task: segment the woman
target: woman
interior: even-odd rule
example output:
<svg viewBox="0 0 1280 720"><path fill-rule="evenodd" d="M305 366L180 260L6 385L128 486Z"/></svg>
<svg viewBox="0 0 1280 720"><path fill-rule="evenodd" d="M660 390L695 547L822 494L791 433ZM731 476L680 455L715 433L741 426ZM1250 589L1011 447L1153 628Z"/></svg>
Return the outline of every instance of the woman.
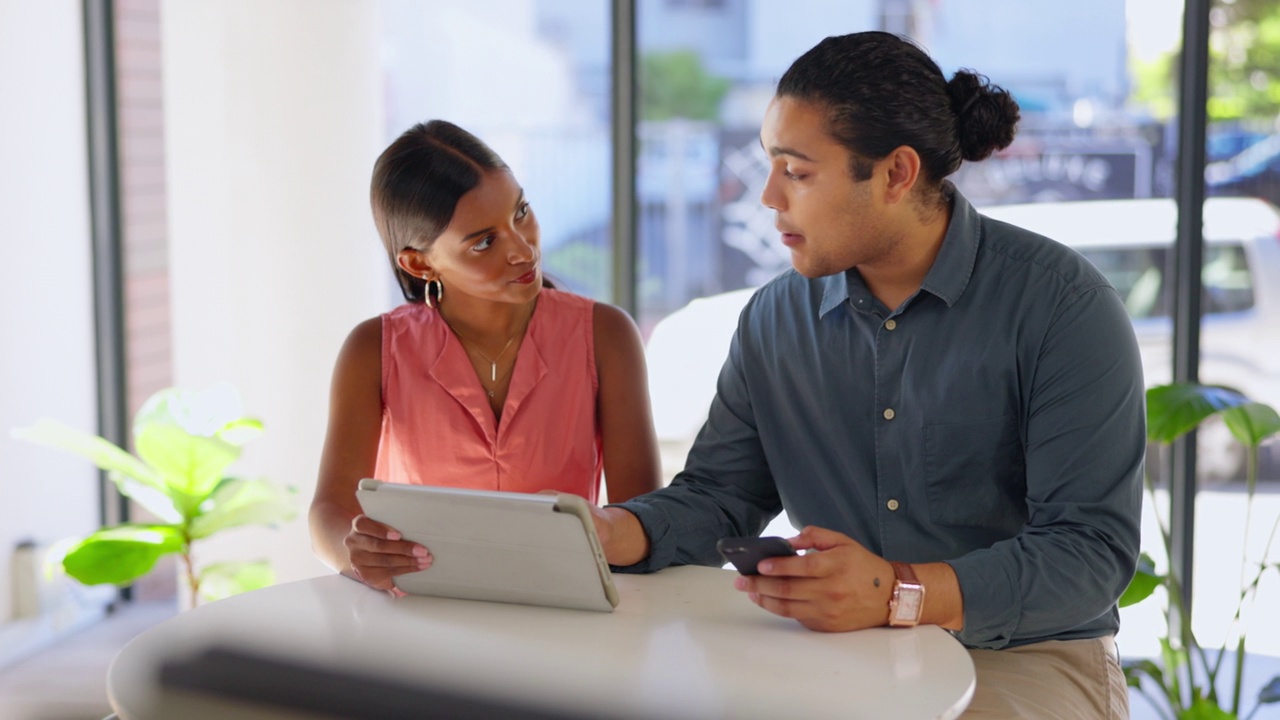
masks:
<svg viewBox="0 0 1280 720"><path fill-rule="evenodd" d="M374 166L371 195L374 218L407 303L355 327L339 353L332 381L329 422L310 519L314 550L328 565L373 587L394 592L393 577L431 566L429 549L404 540L397 531L363 516L354 494L360 478L375 477L384 481L521 492L557 491L577 494L597 503L603 469L611 501L626 500L660 486L659 459L649 406L642 341L632 320L622 310L557 290L543 280L538 223L524 192L505 163L478 138L450 123L437 120L413 126L383 152Z"/></svg>

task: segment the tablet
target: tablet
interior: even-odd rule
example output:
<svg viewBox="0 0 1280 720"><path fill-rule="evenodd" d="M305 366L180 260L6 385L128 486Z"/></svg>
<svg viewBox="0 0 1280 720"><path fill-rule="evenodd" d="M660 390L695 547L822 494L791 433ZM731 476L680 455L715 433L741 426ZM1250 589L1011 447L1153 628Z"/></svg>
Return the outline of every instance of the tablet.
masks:
<svg viewBox="0 0 1280 720"><path fill-rule="evenodd" d="M434 557L431 568L395 577L395 585L408 594L514 603L609 612L618 604L618 595L596 534L586 501L573 494L529 494L401 484L361 479L356 495L365 515L398 530L404 538L425 545Z"/></svg>

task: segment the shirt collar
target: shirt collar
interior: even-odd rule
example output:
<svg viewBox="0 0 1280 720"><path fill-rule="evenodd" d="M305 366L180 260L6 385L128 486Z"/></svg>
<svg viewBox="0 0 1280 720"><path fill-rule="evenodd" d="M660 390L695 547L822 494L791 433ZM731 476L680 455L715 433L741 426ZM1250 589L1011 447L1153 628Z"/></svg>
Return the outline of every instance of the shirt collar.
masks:
<svg viewBox="0 0 1280 720"><path fill-rule="evenodd" d="M980 217L968 200L949 182L944 182L945 189L952 200L951 218L941 247L930 270L923 281L921 288L940 298L948 306L952 306L964 292L972 275L980 243Z"/></svg>
<svg viewBox="0 0 1280 720"><path fill-rule="evenodd" d="M980 222L978 213L964 196L948 181L944 181L944 188L952 202L951 218L941 247L933 265L923 281L921 289L938 297L950 307L962 295L971 277L980 241ZM870 295L859 273L853 268L821 279L824 289L818 317L823 316L847 300L855 298L864 303L869 302Z"/></svg>
<svg viewBox="0 0 1280 720"><path fill-rule="evenodd" d="M850 276L859 283L861 282L855 271L851 269L842 273L826 276L821 279L824 289L819 311L819 318L823 317L829 312L849 298L849 284L851 280Z"/></svg>

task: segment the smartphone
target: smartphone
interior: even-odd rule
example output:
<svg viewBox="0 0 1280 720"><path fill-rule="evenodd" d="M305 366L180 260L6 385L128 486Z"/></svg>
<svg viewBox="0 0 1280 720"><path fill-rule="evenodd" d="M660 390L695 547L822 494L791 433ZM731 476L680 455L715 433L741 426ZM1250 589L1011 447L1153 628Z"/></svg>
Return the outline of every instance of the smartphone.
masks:
<svg viewBox="0 0 1280 720"><path fill-rule="evenodd" d="M792 556L798 554L786 539L774 536L768 537L742 537L722 538L716 544L717 549L726 562L731 563L742 575L758 575L757 564L762 560L769 557Z"/></svg>

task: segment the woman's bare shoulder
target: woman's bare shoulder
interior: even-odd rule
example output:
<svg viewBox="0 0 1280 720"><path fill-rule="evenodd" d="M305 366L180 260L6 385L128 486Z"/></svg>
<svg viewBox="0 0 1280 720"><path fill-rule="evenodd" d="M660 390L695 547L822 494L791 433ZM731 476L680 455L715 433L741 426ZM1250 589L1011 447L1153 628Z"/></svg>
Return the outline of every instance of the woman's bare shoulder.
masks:
<svg viewBox="0 0 1280 720"><path fill-rule="evenodd" d="M382 346L383 320L380 315L358 323L348 335L338 356L338 368L363 369L369 367L380 367Z"/></svg>
<svg viewBox="0 0 1280 720"><path fill-rule="evenodd" d="M598 343L607 342L611 340L626 340L638 334L638 328L630 315L620 308L606 303L595 302L593 306L593 327Z"/></svg>

